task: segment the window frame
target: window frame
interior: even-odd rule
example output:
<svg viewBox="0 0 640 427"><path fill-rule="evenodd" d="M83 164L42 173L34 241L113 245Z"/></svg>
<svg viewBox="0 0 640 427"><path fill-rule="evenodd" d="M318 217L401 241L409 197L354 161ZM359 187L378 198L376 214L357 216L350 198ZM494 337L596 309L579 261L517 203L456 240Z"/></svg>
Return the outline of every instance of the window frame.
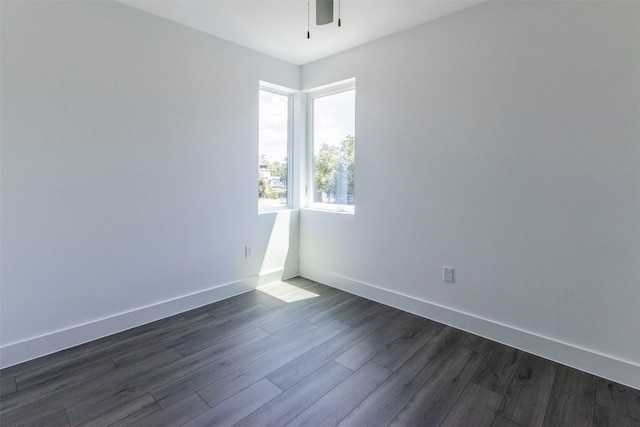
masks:
<svg viewBox="0 0 640 427"><path fill-rule="evenodd" d="M294 166L293 157L293 140L294 120L293 116L294 112L294 96L297 91L285 87L263 81L259 81L258 102L260 98L260 92L263 91L282 96L287 98L287 165L287 184L286 188L287 194L285 205L281 206L265 207L260 207L260 198L258 198L258 214L264 214L274 212L289 210L293 209L293 199L292 195L293 187L292 178L294 175L293 170ZM260 136L259 134L260 120L259 101L258 104L258 167L260 163Z"/></svg>
<svg viewBox="0 0 640 427"><path fill-rule="evenodd" d="M315 185L314 131L315 126L314 119L314 102L316 99L349 91L356 91L356 82L355 78L351 78L345 80L305 91L307 98L307 157L306 161L307 167L305 192L306 200L305 208L336 213L355 214L355 199L353 205L316 202L314 201ZM355 119L357 102L356 97L354 108L354 132L357 145L357 124Z"/></svg>

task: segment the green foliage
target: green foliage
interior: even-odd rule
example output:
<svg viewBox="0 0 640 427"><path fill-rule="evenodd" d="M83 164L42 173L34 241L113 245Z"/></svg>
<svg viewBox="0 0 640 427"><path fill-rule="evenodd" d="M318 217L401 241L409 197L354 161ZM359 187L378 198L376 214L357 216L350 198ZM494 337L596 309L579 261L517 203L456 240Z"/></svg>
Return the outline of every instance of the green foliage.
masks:
<svg viewBox="0 0 640 427"><path fill-rule="evenodd" d="M346 170L348 181L347 194L353 196L355 188L355 137L348 135L341 143L340 148L340 152L342 163Z"/></svg>
<svg viewBox="0 0 640 427"><path fill-rule="evenodd" d="M272 198L273 194L273 188L272 190L270 179L265 175L259 172L258 193L259 198Z"/></svg>
<svg viewBox="0 0 640 427"><path fill-rule="evenodd" d="M276 161L270 162L263 154L260 159L261 170L259 171L258 192L259 198L286 199L287 195L287 159L286 157L283 163ZM282 187L277 183L278 179L282 183ZM266 167L266 170L262 168L262 166ZM273 180L275 180L275 186Z"/></svg>
<svg viewBox="0 0 640 427"><path fill-rule="evenodd" d="M348 135L339 145L322 144L314 159L314 178L315 200L341 204L353 204L355 185L355 136ZM270 162L265 156L261 156L260 162L261 168L258 185L259 198L286 198L287 176L287 160L282 163L276 161ZM275 188L273 179L281 181L284 188L276 188L280 185L275 181Z"/></svg>
<svg viewBox="0 0 640 427"><path fill-rule="evenodd" d="M315 200L319 201L323 200L323 193L330 202L344 204L353 204L353 199L355 187L355 136L348 135L338 146L323 144L315 157L314 184L316 193Z"/></svg>
<svg viewBox="0 0 640 427"><path fill-rule="evenodd" d="M279 176L285 188L285 198L286 196L286 190L288 183L288 159L289 158L285 157L284 162L281 166L280 170L281 172Z"/></svg>
<svg viewBox="0 0 640 427"><path fill-rule="evenodd" d="M268 170L271 172L271 176L275 178L280 178L282 174L282 165L277 161L273 161L275 162L268 162L267 165Z"/></svg>
<svg viewBox="0 0 640 427"><path fill-rule="evenodd" d="M338 152L336 147L325 143L321 147L319 151L315 156L315 189L318 194L323 192L331 194L335 193L335 185L338 163Z"/></svg>

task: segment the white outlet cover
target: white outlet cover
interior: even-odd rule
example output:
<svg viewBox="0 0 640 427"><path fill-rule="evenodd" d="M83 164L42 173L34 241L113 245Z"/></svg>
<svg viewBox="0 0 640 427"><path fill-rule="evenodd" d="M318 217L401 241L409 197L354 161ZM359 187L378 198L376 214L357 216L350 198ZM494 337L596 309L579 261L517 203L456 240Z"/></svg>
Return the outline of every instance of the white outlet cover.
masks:
<svg viewBox="0 0 640 427"><path fill-rule="evenodd" d="M443 281L450 283L454 283L454 271L453 267L449 267L445 266L443 268Z"/></svg>

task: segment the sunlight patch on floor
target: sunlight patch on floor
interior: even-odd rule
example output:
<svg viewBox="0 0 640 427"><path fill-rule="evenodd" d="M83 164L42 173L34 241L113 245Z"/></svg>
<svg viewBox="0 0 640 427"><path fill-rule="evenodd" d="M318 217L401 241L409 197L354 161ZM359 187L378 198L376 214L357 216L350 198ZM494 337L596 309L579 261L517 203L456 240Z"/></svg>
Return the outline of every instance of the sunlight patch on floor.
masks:
<svg viewBox="0 0 640 427"><path fill-rule="evenodd" d="M287 303L295 302L314 298L320 296L314 293L285 282L280 281L259 287L258 290Z"/></svg>

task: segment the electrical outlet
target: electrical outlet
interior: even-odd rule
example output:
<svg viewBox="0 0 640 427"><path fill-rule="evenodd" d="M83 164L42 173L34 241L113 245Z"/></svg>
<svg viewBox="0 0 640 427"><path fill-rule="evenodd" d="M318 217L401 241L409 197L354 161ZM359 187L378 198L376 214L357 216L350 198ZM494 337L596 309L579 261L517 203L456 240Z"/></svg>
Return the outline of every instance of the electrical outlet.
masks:
<svg viewBox="0 0 640 427"><path fill-rule="evenodd" d="M454 271L453 267L451 267L443 266L443 281L450 283L454 283Z"/></svg>
<svg viewBox="0 0 640 427"><path fill-rule="evenodd" d="M247 258L251 256L252 254L252 247L250 246L245 246L245 258Z"/></svg>

